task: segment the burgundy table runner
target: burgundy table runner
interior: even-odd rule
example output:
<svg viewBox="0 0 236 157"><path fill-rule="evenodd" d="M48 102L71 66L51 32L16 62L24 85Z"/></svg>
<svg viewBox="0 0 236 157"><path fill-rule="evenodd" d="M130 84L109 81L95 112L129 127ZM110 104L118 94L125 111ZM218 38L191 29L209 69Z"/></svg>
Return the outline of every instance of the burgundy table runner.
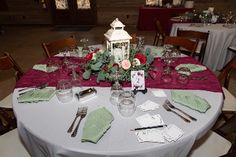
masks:
<svg viewBox="0 0 236 157"><path fill-rule="evenodd" d="M172 73L173 79L172 83L166 83L166 84L161 81L161 77L163 72L163 64L160 58L155 58L155 59L152 65L155 70L150 70L149 72L152 77L149 76L144 80L147 88L173 89L205 90L215 92L222 92L221 86L214 73L208 69L204 71L198 72L193 72L191 77L206 77L206 80L192 80L186 85L179 84L176 80L176 73L174 69ZM25 87L33 87L47 82L49 86L56 86L57 81L61 79L70 79L71 77L70 72L65 70L57 71L52 73L48 73L36 70L30 69L25 74L18 82L17 80L16 88ZM107 81L98 83L96 81L96 76L91 76L90 80L81 80L81 86L96 86L107 87L111 86L111 83ZM182 57L177 59L173 66L176 66L180 64L192 63L193 64L200 64L199 62L190 57ZM53 57L49 59L51 61L59 63L62 62L62 57ZM81 59L73 57L68 58L69 62L81 63ZM128 82L123 82L123 87L128 87L132 85ZM75 70L81 74L82 74L81 65ZM45 60L39 63L46 63L49 61Z"/></svg>

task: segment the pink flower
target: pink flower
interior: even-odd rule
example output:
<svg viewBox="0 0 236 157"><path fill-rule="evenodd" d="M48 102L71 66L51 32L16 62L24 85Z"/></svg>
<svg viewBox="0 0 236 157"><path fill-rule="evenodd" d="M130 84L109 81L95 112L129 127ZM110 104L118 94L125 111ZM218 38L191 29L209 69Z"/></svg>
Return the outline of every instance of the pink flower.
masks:
<svg viewBox="0 0 236 157"><path fill-rule="evenodd" d="M130 68L131 66L131 65L130 61L125 59L125 61L124 59L121 63L121 67L126 70Z"/></svg>
<svg viewBox="0 0 236 157"><path fill-rule="evenodd" d="M144 54L140 53L136 53L134 57L135 58L137 58L140 62L142 64L146 64L146 56Z"/></svg>

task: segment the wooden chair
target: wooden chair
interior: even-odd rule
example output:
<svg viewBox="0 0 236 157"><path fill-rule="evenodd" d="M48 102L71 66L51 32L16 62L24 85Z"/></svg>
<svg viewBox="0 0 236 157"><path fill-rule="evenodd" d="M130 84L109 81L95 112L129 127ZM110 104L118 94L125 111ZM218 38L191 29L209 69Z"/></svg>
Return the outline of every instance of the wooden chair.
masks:
<svg viewBox="0 0 236 157"><path fill-rule="evenodd" d="M49 57L53 56L57 54L64 49L75 49L77 45L77 41L75 36L72 36L67 38L61 39L60 39L53 41L45 43L43 41L42 46L43 48L47 57Z"/></svg>
<svg viewBox="0 0 236 157"><path fill-rule="evenodd" d="M164 44L164 40L166 36L166 35L161 25L160 21L156 19L155 21L156 31L153 44L154 46L163 45Z"/></svg>
<svg viewBox="0 0 236 157"><path fill-rule="evenodd" d="M199 41L196 51L195 55L197 56L199 61L202 63L204 59L205 51L208 39L209 34L209 30L208 32L203 32L188 30L182 30L178 29L177 32L177 36L182 37L188 38L192 40L197 40Z"/></svg>
<svg viewBox="0 0 236 157"><path fill-rule="evenodd" d="M168 44L171 45L176 46L178 49L183 48L185 49L188 54L188 55L193 56L194 56L198 43L198 40L194 41L191 40L183 37L182 37L166 36L164 41L164 45Z"/></svg>
<svg viewBox="0 0 236 157"><path fill-rule="evenodd" d="M2 100L0 102L0 112L1 124L7 125L5 126L1 125L8 130L2 130L1 134L4 133L4 134L0 136L0 156L3 157L20 157L18 156L25 157L30 157L30 156L24 147L19 138L17 131L17 129L12 129L16 127L16 121L12 107L12 94L10 94ZM9 71L13 69L15 72L15 76L16 80L20 79L20 78L23 74L23 72L20 67L16 62L11 56L9 53L5 52L4 51L3 56L0 57L0 72L3 71L9 70Z"/></svg>
<svg viewBox="0 0 236 157"><path fill-rule="evenodd" d="M9 71L14 70L15 72L15 79L18 80L19 80L22 75L23 75L23 71L22 70L15 60L12 57L9 53L5 52L4 52L2 56L0 58L0 73L4 71ZM9 95L0 101L0 107L11 108L12 108L12 94Z"/></svg>
<svg viewBox="0 0 236 157"><path fill-rule="evenodd" d="M15 71L15 77L17 81L23 74L23 71L22 70L15 60L12 57L9 53L5 52L4 51L3 56L0 57L0 71L4 71L14 69Z"/></svg>
<svg viewBox="0 0 236 157"><path fill-rule="evenodd" d="M2 134L6 132L15 128L16 128L16 121L12 107L12 93L11 93L0 101L0 134ZM9 53L5 52L4 52L2 56L0 56L0 73L4 71L9 71L10 73L13 69L15 71L15 75L14 75L16 80L20 79L20 78L23 74L23 72L20 67L16 62L11 56Z"/></svg>
<svg viewBox="0 0 236 157"><path fill-rule="evenodd" d="M3 157L30 157L29 153L27 151L22 143L18 134L17 129L15 129L11 131L6 133L6 134L0 136L0 156Z"/></svg>
<svg viewBox="0 0 236 157"><path fill-rule="evenodd" d="M229 86L230 78L232 70L235 69L236 71L236 57L234 57L223 69L221 72L218 77L218 80L222 83L223 87L222 87L224 94L225 100L224 98L224 103L222 111L223 111L223 115L226 121L227 121L227 117L225 116L224 115L228 113L232 113L235 114L236 112L236 100L235 96L234 96L227 90Z"/></svg>

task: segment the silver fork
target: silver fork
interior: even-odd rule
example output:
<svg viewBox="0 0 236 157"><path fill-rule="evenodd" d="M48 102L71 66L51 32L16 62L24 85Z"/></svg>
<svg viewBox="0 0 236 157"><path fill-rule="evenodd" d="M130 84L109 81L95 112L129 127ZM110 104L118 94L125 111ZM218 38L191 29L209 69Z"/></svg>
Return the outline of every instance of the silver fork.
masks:
<svg viewBox="0 0 236 157"><path fill-rule="evenodd" d="M80 119L74 130L71 135L71 137L75 137L77 134L77 133L80 123L85 116L87 115L87 111L88 107L83 107L81 112L80 113Z"/></svg>
<svg viewBox="0 0 236 157"><path fill-rule="evenodd" d="M167 106L168 105L164 103L163 106L164 107L166 111L175 113L177 115L181 118L186 122L190 123L190 120L187 119L173 110Z"/></svg>
<svg viewBox="0 0 236 157"><path fill-rule="evenodd" d="M71 125L67 131L67 133L71 133L73 129L74 125L74 124L76 120L80 115L82 111L82 108L80 107L78 107L76 115Z"/></svg>
<svg viewBox="0 0 236 157"><path fill-rule="evenodd" d="M170 108L175 109L179 111L188 117L192 120L197 121L197 119L188 114L180 109L176 107L172 104L171 104L169 100L167 100L166 99L165 104L167 104Z"/></svg>

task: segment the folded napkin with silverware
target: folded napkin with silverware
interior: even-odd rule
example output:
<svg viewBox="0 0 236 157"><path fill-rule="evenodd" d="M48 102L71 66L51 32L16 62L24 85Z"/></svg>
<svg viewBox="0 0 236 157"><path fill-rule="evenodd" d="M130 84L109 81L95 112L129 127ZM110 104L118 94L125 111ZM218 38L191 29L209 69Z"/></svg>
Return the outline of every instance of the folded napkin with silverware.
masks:
<svg viewBox="0 0 236 157"><path fill-rule="evenodd" d="M186 67L187 68L192 72L198 72L203 71L207 69L206 67L202 65L192 64L180 64L174 68L177 70L178 70L182 67Z"/></svg>
<svg viewBox="0 0 236 157"><path fill-rule="evenodd" d="M111 123L113 120L114 119L112 113L109 111L104 107L98 109L94 111L93 111L88 115L83 129L83 133L81 141L84 142L88 142L97 143L99 140L104 134L111 126Z"/></svg>
<svg viewBox="0 0 236 157"><path fill-rule="evenodd" d="M33 69L36 70L51 73L49 72L53 72L59 69L57 68L59 67L53 66L47 66L47 64L37 64L33 66Z"/></svg>
<svg viewBox="0 0 236 157"><path fill-rule="evenodd" d="M17 101L20 103L26 103L35 102L44 101L48 101L54 96L56 91L55 90L54 88L44 88L42 89L34 89L19 95L19 97L17 97Z"/></svg>
<svg viewBox="0 0 236 157"><path fill-rule="evenodd" d="M186 106L194 110L204 113L211 107L209 103L204 99L188 91L178 90L175 90L171 91L171 96L173 101Z"/></svg>

